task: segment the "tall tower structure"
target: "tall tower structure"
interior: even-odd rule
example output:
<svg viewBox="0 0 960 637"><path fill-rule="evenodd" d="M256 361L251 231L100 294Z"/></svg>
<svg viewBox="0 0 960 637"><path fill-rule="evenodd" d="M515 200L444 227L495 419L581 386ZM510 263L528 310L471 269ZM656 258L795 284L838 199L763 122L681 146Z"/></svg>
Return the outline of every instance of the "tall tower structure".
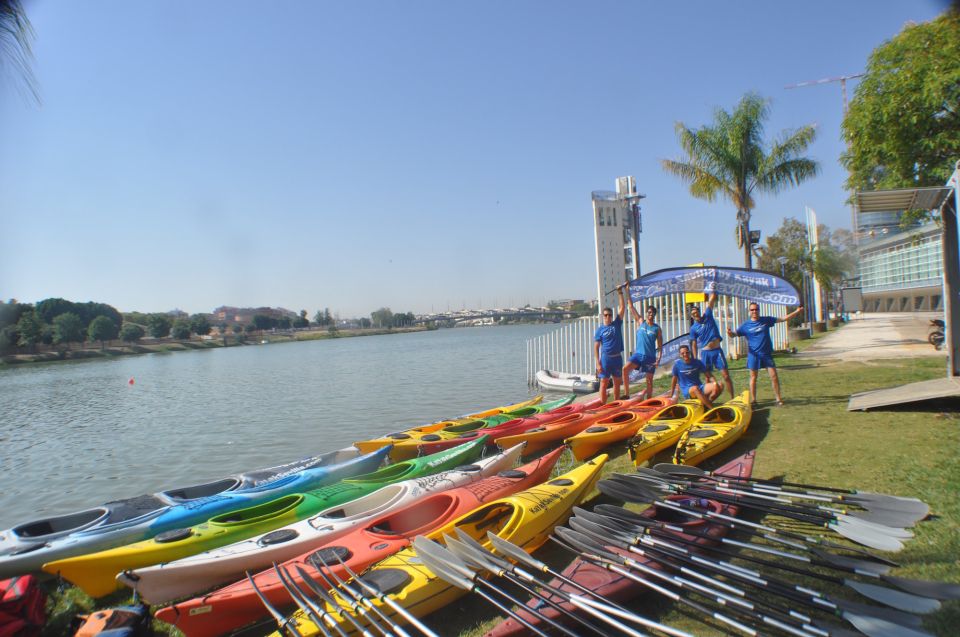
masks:
<svg viewBox="0 0 960 637"><path fill-rule="evenodd" d="M620 285L637 277L640 272L639 235L642 230L639 202L645 196L637 193L634 176L616 178L616 191L592 191L593 216L595 232L598 312L605 306L615 307L618 298L615 292L607 293Z"/></svg>

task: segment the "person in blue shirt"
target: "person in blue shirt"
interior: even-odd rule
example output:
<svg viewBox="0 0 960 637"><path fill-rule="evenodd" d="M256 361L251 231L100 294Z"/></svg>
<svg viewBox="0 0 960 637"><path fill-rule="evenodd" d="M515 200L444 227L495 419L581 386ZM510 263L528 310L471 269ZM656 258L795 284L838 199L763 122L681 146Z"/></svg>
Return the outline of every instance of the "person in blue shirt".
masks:
<svg viewBox="0 0 960 637"><path fill-rule="evenodd" d="M693 323L690 329L692 352L694 359L698 357L704 364L707 370L711 372L715 369L720 370L726 387L729 388L731 398L735 398L734 386L728 370L728 366L724 352L721 346L722 340L720 331L713 314L713 309L716 303L717 297L716 292L711 292L707 299L707 304L702 314L698 306L691 308L690 317Z"/></svg>
<svg viewBox="0 0 960 637"><path fill-rule="evenodd" d="M702 361L695 359L688 345L681 345L679 349L680 360L675 361L672 371L672 381L670 395L673 396L679 386L679 400L686 399L697 399L708 409L713 407L713 400L724 390L721 382L715 380ZM705 376L706 382L701 382L700 373Z"/></svg>
<svg viewBox="0 0 960 637"><path fill-rule="evenodd" d="M646 385L642 398L646 399L651 397L653 393L653 377L662 355L662 331L659 325L654 322L657 314L657 308L651 305L646 308L646 319L642 320L631 300L629 307L634 320L638 327L636 333L636 346L635 351L623 369L624 398L630 398L629 377L631 370L638 369L645 375Z"/></svg>
<svg viewBox="0 0 960 637"><path fill-rule="evenodd" d="M622 353L623 349L622 326L625 307L624 286L617 287L619 298L618 312L615 320L611 308L605 307L602 312L603 325L598 326L594 334L597 377L600 379L600 395L602 404L606 402L607 392L612 377L613 380L613 392L614 400L619 400L622 368Z"/></svg>
<svg viewBox="0 0 960 637"><path fill-rule="evenodd" d="M728 335L732 337L737 336L742 336L746 338L748 347L747 366L750 374L749 383L749 390L751 403L756 403L756 385L759 368L766 368L770 377L777 405L783 405L781 390L775 363L773 357L773 346L769 329L778 323L787 321L800 313L803 309L802 305L795 310L780 318L769 316L760 316L759 311L759 305L755 302L751 302L748 307L749 319L740 325L736 331L728 328Z"/></svg>

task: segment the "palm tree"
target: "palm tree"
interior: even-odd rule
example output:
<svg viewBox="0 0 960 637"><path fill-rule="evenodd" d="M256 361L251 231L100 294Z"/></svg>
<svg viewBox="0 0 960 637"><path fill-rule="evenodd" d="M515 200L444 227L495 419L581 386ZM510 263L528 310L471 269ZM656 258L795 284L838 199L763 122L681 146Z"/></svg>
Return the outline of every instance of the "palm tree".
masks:
<svg viewBox="0 0 960 637"><path fill-rule="evenodd" d="M768 101L755 94L747 93L731 114L719 107L715 112L715 124L694 130L680 122L676 124L677 137L686 156L683 161L662 160L663 168L689 184L690 193L697 198L713 201L719 196L729 200L736 206L738 236L743 245L745 266L752 270L752 256L749 229L752 210L755 206L754 193L777 193L789 186L795 186L817 174L819 168L816 162L801 155L815 139L816 131L812 124L793 131L787 131L767 149L764 139L764 122L769 116Z"/></svg>
<svg viewBox="0 0 960 637"><path fill-rule="evenodd" d="M0 71L6 71L7 67L12 67L17 73L30 96L38 103L40 102L39 90L31 68L32 54L31 42L34 36L34 31L27 17L20 0L0 0Z"/></svg>

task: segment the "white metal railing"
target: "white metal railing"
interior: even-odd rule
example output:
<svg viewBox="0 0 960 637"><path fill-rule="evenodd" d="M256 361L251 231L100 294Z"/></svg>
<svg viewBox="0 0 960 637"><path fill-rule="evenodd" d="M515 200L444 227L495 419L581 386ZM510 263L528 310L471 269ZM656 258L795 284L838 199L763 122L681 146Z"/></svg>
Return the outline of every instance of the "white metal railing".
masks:
<svg viewBox="0 0 960 637"><path fill-rule="evenodd" d="M567 322L552 332L527 340L527 378L529 383L535 383L535 375L538 370L545 369L574 374L594 374L596 370L593 334L603 320L598 316L590 316ZM685 301L685 294L673 294L657 298L648 303L635 303L636 308L642 317L648 304L658 308L657 323L662 327L664 343L689 332L689 305ZM727 357L737 359L746 356L746 344L743 338L730 338L725 334L728 327L735 329L747 318L747 300L720 295L714 308L714 316L724 340L723 346ZM626 358L634 351L636 326L628 307L625 313L623 331ZM788 345L787 324L783 321L770 329L775 351L787 350ZM760 314L778 317L786 316L786 307L760 303Z"/></svg>

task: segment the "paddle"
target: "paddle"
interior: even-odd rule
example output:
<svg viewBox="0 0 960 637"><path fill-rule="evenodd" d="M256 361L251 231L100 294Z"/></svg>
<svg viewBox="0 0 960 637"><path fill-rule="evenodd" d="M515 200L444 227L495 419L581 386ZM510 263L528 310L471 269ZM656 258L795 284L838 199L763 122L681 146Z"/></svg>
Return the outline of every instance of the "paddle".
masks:
<svg viewBox="0 0 960 637"><path fill-rule="evenodd" d="M452 554L448 550L436 543L421 536L417 536L412 544L421 562L435 574L445 581L466 591L476 593L488 602L535 634L541 637L549 637L538 629L480 587L484 585L500 593L514 604L520 605L520 601L515 601L509 596L479 577L475 573L471 575L461 574L470 570L465 567L456 570L451 564L453 560Z"/></svg>
<svg viewBox="0 0 960 637"><path fill-rule="evenodd" d="M811 629L811 618L792 611L788 613L765 604L756 604L749 600L727 594L723 590L739 593L738 589L704 576L705 581L713 583L715 587L706 586L650 567L624 556L613 553L587 536L571 529L558 528L557 533L563 540L551 539L589 562L666 595L670 599L691 607L721 622L749 635L759 634L756 629L715 610L704 606L685 597L656 585L651 581L624 570L618 565L624 565L651 577L668 582L682 591L692 591L740 617L774 626L786 632L799 635L810 635L804 629ZM816 634L836 636L847 635L848 631L832 629L829 633L817 627ZM760 607L766 607L766 611L761 611Z"/></svg>
<svg viewBox="0 0 960 637"><path fill-rule="evenodd" d="M373 628L382 633L385 631L379 624L359 602L345 594L332 579L333 573L320 550L313 554L315 558L323 567L316 569L318 576L322 579L326 589L337 595L348 605L350 609L343 609L340 604L330 598L329 594L320 595L337 609L340 616L345 618L358 630L363 632L365 637L370 632L360 627L354 614L367 620ZM316 583L311 576L309 581ZM317 591L319 587L313 589Z"/></svg>
<svg viewBox="0 0 960 637"><path fill-rule="evenodd" d="M816 518L808 518L807 516L783 515L791 518L809 522L834 531L843 536L855 542L874 549L895 552L903 549L903 545L899 539L888 535L837 521L825 523ZM635 485L627 485L611 480L601 480L596 487L603 493L626 501L639 502L654 502L659 506L673 507L659 500L660 493ZM768 513L777 513L766 507L752 506L737 499L725 497L715 494L708 494L708 498L718 501L761 510Z"/></svg>
<svg viewBox="0 0 960 637"><path fill-rule="evenodd" d="M642 483L648 487L670 493L687 494L716 499L720 497L735 498L738 503L755 508L763 507L779 515L816 524L821 524L832 521L861 526L900 539L912 538L914 534L909 530L898 527L892 527L851 517L844 514L825 511L815 506L806 507L795 504L778 504L769 502L774 498L731 489L721 488L713 489L704 487L688 486L666 482L660 479L654 480L640 474L614 474L609 478L627 484Z"/></svg>
<svg viewBox="0 0 960 637"><path fill-rule="evenodd" d="M291 598L302 611L308 615L325 637L330 637L330 633L323 627L323 623L328 615L322 608L314 604L291 578L284 567L279 567L275 561L272 566L283 586Z"/></svg>
<svg viewBox="0 0 960 637"><path fill-rule="evenodd" d="M921 621L915 616L895 610L867 606L843 600L832 599L816 591L753 575L751 571L734 566L727 566L705 559L647 546L646 550L633 546L624 546L625 549L671 567L741 597L749 599L749 594L745 591L701 573L683 564L693 563L700 568L751 587L763 594L772 594L794 603L821 610L829 610L860 628L856 621L865 626L874 619L884 623L878 629L880 635L890 636L902 634L891 630L919 628ZM587 537L595 542L612 542L607 536L591 534ZM799 615L794 608L790 607L783 610L792 616ZM750 600L760 603L759 598ZM912 635L925 634L916 632ZM579 525L585 530L585 525Z"/></svg>
<svg viewBox="0 0 960 637"><path fill-rule="evenodd" d="M940 604L936 600L857 581L832 576L805 569L788 566L763 559L741 556L737 552L715 547L700 547L695 542L676 537L670 537L659 535L655 538L642 534L638 535L632 532L621 532L619 527L611 527L610 519L598 514L582 511L577 514L578 519L612 530L619 538L635 544L647 539L651 540L655 546L664 545L679 550L677 543L697 546L702 549L733 557L737 557L766 566L782 570L788 570L814 579L852 588L867 597L884 604L907 612L922 613L931 612L939 608Z"/></svg>
<svg viewBox="0 0 960 637"><path fill-rule="evenodd" d="M622 508L611 505L597 505L592 513L574 506L574 514L599 523L590 516L602 516L626 525L632 525L634 529L659 529L662 536L681 543L699 546L697 542L679 537L675 534L683 534L715 541L732 546L802 562L815 566L819 566L882 580L915 595L942 600L960 599L960 585L924 580L910 579L887 575L888 567L870 562L834 555L824 551L813 551L822 559L816 559L751 543L741 542L725 537L714 537L708 534L653 520ZM806 569L798 569L779 564L778 568L806 574ZM764 564L768 561L737 554L743 559Z"/></svg>
<svg viewBox="0 0 960 637"><path fill-rule="evenodd" d="M508 561L498 557L489 552L473 538L458 528L456 529L459 539L448 538L447 543L449 549L466 561L512 582L559 613L600 635L607 635L598 628L554 601L550 596L541 594L535 587L546 588L552 595L560 597L558 590L537 580L530 575L515 567ZM560 628L563 632L568 633L565 628Z"/></svg>
<svg viewBox="0 0 960 637"><path fill-rule="evenodd" d="M411 637L402 627L397 625L378 608L372 601L356 590L338 576L334 570L329 568L328 564L324 561L323 557L317 554L317 559L324 563L328 576L328 581L332 578L339 590L344 590L355 600L359 603L372 611L395 632L401 637ZM383 632L378 621L375 626ZM370 621L374 617L369 617Z"/></svg>
<svg viewBox="0 0 960 637"><path fill-rule="evenodd" d="M406 586L412 579L408 573L400 569L384 569L373 571L368 575L363 577L359 576L341 559L340 555L335 553L336 558L344 568L349 576L359 583L363 589L380 601L389 606L409 623L415 627L428 637L440 637L421 622L401 605L388 596ZM388 577L394 574L399 575L391 582ZM385 586L384 580L390 581L391 586Z"/></svg>
<svg viewBox="0 0 960 637"><path fill-rule="evenodd" d="M277 623L278 627L281 632L285 630L295 637L303 637L297 630L292 617L286 617L282 614L274 607L270 603L256 585L248 570L246 576L254 591L269 613Z"/></svg>
<svg viewBox="0 0 960 637"><path fill-rule="evenodd" d="M524 578L537 586L544 588L554 595L562 599L593 616L614 626L619 626L619 622L610 622L610 617L605 614L610 614L661 632L679 637L688 634L680 630L663 625L630 612L621 610L617 607L605 602L594 602L581 596L567 592L540 581L529 574L524 573ZM502 570L507 573L522 572L519 568L489 552L472 538L463 534L461 545L480 561ZM561 608L557 609L579 622L588 626L593 630L599 632L597 628L585 623L583 619ZM549 603L549 598L541 594L536 594L537 598ZM487 567L483 566L492 572L497 572ZM604 599L598 595L593 595L599 599ZM509 578L513 581L522 578Z"/></svg>
<svg viewBox="0 0 960 637"><path fill-rule="evenodd" d="M667 463L659 463L652 468L657 471L677 475L691 475L699 477L729 479L735 481L749 482L767 485L778 488L787 487L795 487L799 489L809 489L832 493L846 494L830 500L836 503L850 502L854 504L867 503L873 503L886 508L901 510L912 510L918 513L923 512L923 518L929 513L929 506L919 499L886 494L865 492L841 488L773 480L766 480L755 478L748 478L722 473L705 471L697 467Z"/></svg>
<svg viewBox="0 0 960 637"><path fill-rule="evenodd" d="M783 491L752 487L747 483L736 484L725 480L715 480L717 487L705 484L698 485L689 481L663 474L652 469L642 467L637 469L637 473L643 477L658 481L724 491L734 489L747 493L752 497L788 504L792 504L830 513L846 515L869 522L892 527L911 527L926 515L919 516L913 511L905 511L876 507L866 510L850 509L846 508L840 509L796 501L801 500L814 499L809 496Z"/></svg>

